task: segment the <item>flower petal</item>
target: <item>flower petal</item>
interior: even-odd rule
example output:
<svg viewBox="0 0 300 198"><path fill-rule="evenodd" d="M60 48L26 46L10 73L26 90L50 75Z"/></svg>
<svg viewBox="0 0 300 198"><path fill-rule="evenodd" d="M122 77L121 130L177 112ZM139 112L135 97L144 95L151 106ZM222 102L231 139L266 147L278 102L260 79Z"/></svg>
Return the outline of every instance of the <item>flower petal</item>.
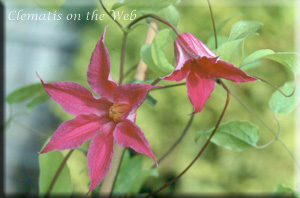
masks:
<svg viewBox="0 0 300 198"><path fill-rule="evenodd" d="M198 72L194 70L192 70L187 78L186 82L187 86L187 90L188 96L194 108L193 114L197 113L202 111L204 105L210 96L215 87L215 83L214 79L203 76Z"/></svg>
<svg viewBox="0 0 300 198"><path fill-rule="evenodd" d="M88 89L81 85L73 82L59 82L47 83L41 79L41 77L37 74L40 79L42 83L44 88L50 97L52 99L61 105L64 110L70 114L74 115L87 114L105 114L111 103L103 99L96 99L93 95Z"/></svg>
<svg viewBox="0 0 300 198"><path fill-rule="evenodd" d="M92 54L91 60L87 71L87 80L90 86L94 92L101 96L106 98L111 99L113 91L117 85L110 74L110 59L108 51L105 45L104 44L104 39L106 31L106 27L101 38L97 43L97 44Z"/></svg>
<svg viewBox="0 0 300 198"><path fill-rule="evenodd" d="M80 115L71 120L65 122L60 125L53 135L48 143L40 153L45 153L54 150L59 150L74 149L78 147L85 142L89 140L96 135L99 131L102 125L108 122L111 119L104 117L98 117L100 116L89 114L91 115Z"/></svg>
<svg viewBox="0 0 300 198"><path fill-rule="evenodd" d="M156 87L148 84L122 84L124 85L120 85L116 91L115 90L114 101L117 103L125 103L130 105L130 109L125 113L123 114L122 119L125 119L129 114L134 113L137 109L144 101L147 96L149 90L150 90Z"/></svg>
<svg viewBox="0 0 300 198"><path fill-rule="evenodd" d="M113 134L112 132L115 126L115 123L111 122L109 122L101 128L101 133L96 136L92 141L89 148L87 157L88 159L89 176L91 180L90 188L89 189L88 193L94 190L101 182L108 172L110 167L113 154L113 147L114 143Z"/></svg>
<svg viewBox="0 0 300 198"><path fill-rule="evenodd" d="M114 136L116 140L121 146L125 147L129 147L133 149L137 152L148 155L149 156L157 163L157 162L153 154L149 144L142 131L136 124L128 120L124 120L116 125L116 127L114 131Z"/></svg>
<svg viewBox="0 0 300 198"><path fill-rule="evenodd" d="M242 70L239 68L235 67L230 63L221 60L217 60L217 62L216 63L209 66L203 67L204 72L211 77L215 77L222 78L233 81L237 83L254 81L257 80L256 78L248 75Z"/></svg>
<svg viewBox="0 0 300 198"><path fill-rule="evenodd" d="M181 33L175 40L175 56L180 58L177 58L176 61L177 59L177 63L184 60L185 59L196 59L196 58L205 56L208 57L216 57L216 55L203 43L192 34L190 33ZM176 52L177 49L177 54ZM183 58L180 57L185 57Z"/></svg>
<svg viewBox="0 0 300 198"><path fill-rule="evenodd" d="M163 80L170 81L174 81L178 82L181 81L187 77L190 71L191 66L190 65L190 61L186 62L184 66L177 70L176 68L170 75L169 75L163 78Z"/></svg>

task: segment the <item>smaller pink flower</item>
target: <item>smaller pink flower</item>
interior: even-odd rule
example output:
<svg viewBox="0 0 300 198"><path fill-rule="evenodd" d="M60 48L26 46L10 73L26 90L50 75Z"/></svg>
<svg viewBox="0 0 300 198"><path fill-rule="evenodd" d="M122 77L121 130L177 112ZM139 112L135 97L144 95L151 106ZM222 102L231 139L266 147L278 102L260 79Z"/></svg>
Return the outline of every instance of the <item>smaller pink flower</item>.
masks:
<svg viewBox="0 0 300 198"><path fill-rule="evenodd" d="M149 144L142 131L135 123L136 115L136 111L140 105L144 102L149 90L155 87L147 84L130 84L118 85L114 80L110 74L110 60L108 51L104 43L106 28L104 34L98 42L91 58L87 73L87 79L90 86L94 92L101 96L101 98L95 98L93 94L86 88L79 84L72 82L63 82L47 83L40 78L44 88L51 98L62 106L65 111L75 116L74 119L67 121L60 125L51 138L49 142L40 153L45 153L54 150L59 150L74 149L78 147L88 140L92 139L88 152L88 161L89 175L91 182L88 193L95 189L101 182L108 172L111 162L113 154L113 146L115 142L124 147L129 147L140 153L148 155L157 163Z"/></svg>
<svg viewBox="0 0 300 198"><path fill-rule="evenodd" d="M196 38L193 34L189 33L182 33L175 39L174 50L175 50L176 66L173 72L169 75L163 78L164 80L171 81L181 81L186 78L187 92L190 100L194 108L193 114L197 113L202 111L204 105L210 96L215 87L215 78L222 78L233 81L237 83L254 81L258 79L248 75L240 69L234 66L230 63L220 60L206 45Z"/></svg>

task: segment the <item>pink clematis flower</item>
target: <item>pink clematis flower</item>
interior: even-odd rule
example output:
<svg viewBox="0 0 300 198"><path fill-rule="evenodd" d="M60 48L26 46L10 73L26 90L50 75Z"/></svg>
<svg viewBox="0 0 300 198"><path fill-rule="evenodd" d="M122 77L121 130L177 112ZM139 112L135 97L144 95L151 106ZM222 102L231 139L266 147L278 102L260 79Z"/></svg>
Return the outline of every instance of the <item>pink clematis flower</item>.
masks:
<svg viewBox="0 0 300 198"><path fill-rule="evenodd" d="M87 75L87 79L90 86L94 92L101 96L101 98L95 98L89 90L81 85L73 82L63 82L47 83L40 78L44 88L51 98L62 106L65 111L75 116L74 119L67 121L60 125L51 138L49 142L40 153L46 153L53 150L59 150L74 149L78 147L88 140L92 139L87 155L89 174L91 181L90 187L88 193L95 189L101 182L108 172L111 162L113 154L113 146L115 142L124 147L129 147L140 153L148 155L157 163L149 144L140 128L135 123L137 109L144 101L150 89L155 87L147 84L130 84L118 85L114 80L110 74L110 60L108 51L104 43L106 28L104 34L98 42L95 49L92 54L91 61L88 68Z"/></svg>
<svg viewBox="0 0 300 198"><path fill-rule="evenodd" d="M164 80L171 81L180 81L186 78L187 92L190 100L194 108L193 114L197 113L202 111L204 105L210 96L215 87L215 78L222 78L233 81L237 83L253 81L258 80L253 77L248 75L240 69L234 66L230 63L220 60L206 45L196 38L193 34L189 33L181 33L175 40L174 49L175 47L176 66L173 72L169 75L163 78Z"/></svg>

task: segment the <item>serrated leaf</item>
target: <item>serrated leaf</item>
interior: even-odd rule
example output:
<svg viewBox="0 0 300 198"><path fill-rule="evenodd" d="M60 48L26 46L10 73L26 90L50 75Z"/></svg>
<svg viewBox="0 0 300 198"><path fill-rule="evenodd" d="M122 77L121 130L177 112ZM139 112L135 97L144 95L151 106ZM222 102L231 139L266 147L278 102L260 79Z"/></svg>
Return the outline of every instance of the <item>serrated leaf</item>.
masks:
<svg viewBox="0 0 300 198"><path fill-rule="evenodd" d="M220 125L216 132L211 140L211 142L212 142L217 145L231 150L237 151L241 151L254 146L256 145L259 139L260 135L260 131L259 127L248 122L244 121L232 121ZM196 143L202 136L208 138L214 129L214 128L204 131L199 131L196 136L195 139Z"/></svg>
<svg viewBox="0 0 300 198"><path fill-rule="evenodd" d="M61 6L63 6L66 0L34 0L40 7L52 12L54 12L58 10Z"/></svg>
<svg viewBox="0 0 300 198"><path fill-rule="evenodd" d="M299 94L299 88L297 88L293 96L290 97L286 97L279 92L280 91L275 91L272 95L269 101L269 105L271 109L275 112L285 114L291 113L295 109L298 104L300 99ZM292 81L286 83L281 87L280 88L281 90L288 95L289 94L294 90L295 83Z"/></svg>
<svg viewBox="0 0 300 198"><path fill-rule="evenodd" d="M254 33L256 33L263 24L263 23L255 21L240 21L236 23L235 23L232 27L230 35L228 41L232 41L234 40L241 39L245 38Z"/></svg>
<svg viewBox="0 0 300 198"><path fill-rule="evenodd" d="M160 75L162 76L171 73L174 69L174 68L168 61L165 55L165 49L167 44L168 38L170 34L170 30L169 29L165 29L158 32L153 41L151 47L151 55L154 63L160 71Z"/></svg>
<svg viewBox="0 0 300 198"><path fill-rule="evenodd" d="M60 165L64 158L64 157L61 151L57 151L55 150L48 153L40 154L39 155L39 165L40 169L39 182L39 195L41 196L45 196L49 189L51 183ZM58 196L70 197L72 193L72 184L71 177L69 169L67 165L65 165L58 178L57 179L55 184L50 194L51 196L60 195ZM45 143L44 147L49 140L49 139Z"/></svg>
<svg viewBox="0 0 300 198"><path fill-rule="evenodd" d="M162 9L171 5L177 4L181 1L179 0L163 0L165 1L157 0L125 0L121 3L117 3L113 6L112 10L114 10L122 6L125 6L133 10L135 9L136 10L142 12L148 12L146 13L152 12L156 12Z"/></svg>
<svg viewBox="0 0 300 198"><path fill-rule="evenodd" d="M175 6L171 5L167 7L158 12L157 15L160 16L168 21L172 24L176 26L177 27L179 26L180 18L180 14Z"/></svg>

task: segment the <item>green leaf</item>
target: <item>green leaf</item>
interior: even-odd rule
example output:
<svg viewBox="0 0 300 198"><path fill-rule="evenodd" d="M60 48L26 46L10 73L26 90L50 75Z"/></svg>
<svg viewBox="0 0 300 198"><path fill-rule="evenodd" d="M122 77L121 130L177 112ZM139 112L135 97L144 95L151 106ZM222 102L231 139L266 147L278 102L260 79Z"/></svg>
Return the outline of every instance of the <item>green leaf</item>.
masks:
<svg viewBox="0 0 300 198"><path fill-rule="evenodd" d="M142 156L140 155L138 155L132 158L130 158L129 151L127 150L126 149L125 154L123 160L123 162L119 173L114 191L114 193L119 194L124 194L129 193L131 188L133 188L134 185L141 171L142 165Z"/></svg>
<svg viewBox="0 0 300 198"><path fill-rule="evenodd" d="M259 29L263 24L264 23L253 21L240 21L236 23L235 23L232 27L230 35L228 41L232 41L234 40L246 38L251 35L257 32Z"/></svg>
<svg viewBox="0 0 300 198"><path fill-rule="evenodd" d="M296 107L298 104L300 99L299 94L299 88L297 88L293 96L290 97L286 97L279 92L280 91L275 91L272 95L270 100L269 101L269 105L271 109L275 112L283 114L287 114L292 112ZM292 81L286 83L281 87L280 88L284 93L288 95L289 94L294 90L295 83Z"/></svg>
<svg viewBox="0 0 300 198"><path fill-rule="evenodd" d="M153 71L159 75L161 72L161 70L157 67L153 61L151 54L151 44L145 44L141 46L140 54L141 58L146 65Z"/></svg>
<svg viewBox="0 0 300 198"><path fill-rule="evenodd" d="M254 52L245 58L245 59L241 65L242 65L242 67L247 64L251 63L259 59L264 58L270 59L279 63L283 65L293 72L297 75L300 73L299 70L299 62L297 61L300 57L299 54L298 54L294 52L275 52L269 49L263 49Z"/></svg>
<svg viewBox="0 0 300 198"><path fill-rule="evenodd" d="M50 153L39 154L39 165L40 169L39 182L39 193L42 197L43 196L48 192L50 185L60 165L64 158L62 152L53 150L55 151L48 152ZM72 185L70 172L68 166L66 165L61 172L52 190L50 195L55 196L53 195L58 195L71 196L72 192ZM46 142L44 147L49 140L49 139Z"/></svg>
<svg viewBox="0 0 300 198"><path fill-rule="evenodd" d="M159 173L155 170L149 169L151 170L142 170L142 156L138 155L132 158L130 158L129 152L127 149L124 156L122 165L119 173L114 191L114 194L137 194L140 190L143 184L150 176L154 176L157 177Z"/></svg>
<svg viewBox="0 0 300 198"><path fill-rule="evenodd" d="M239 40L229 41L224 43L217 49L216 54L216 55L220 57L221 60L232 63L234 66L239 67L239 65L243 62L244 52L244 39L237 39Z"/></svg>
<svg viewBox="0 0 300 198"><path fill-rule="evenodd" d="M142 170L139 175L136 181L135 180L135 185L133 185L130 191L131 193L136 194L139 192L143 185L146 180L150 177L158 177L159 175L158 171L156 170L151 169L147 170Z"/></svg>
<svg viewBox="0 0 300 198"><path fill-rule="evenodd" d="M88 174L87 157L84 152L83 152L79 150L74 150L67 162L68 168L69 168L71 177L73 190L73 194L85 196L89 189L90 179ZM69 151L63 151L64 156L66 156L67 155Z"/></svg>
<svg viewBox="0 0 300 198"><path fill-rule="evenodd" d="M165 1L157 0L125 0L121 3L116 3L112 8L112 10L114 10L120 7L125 6L133 10L137 10L137 11L149 13L150 12L156 12L171 5L177 4L181 1L179 0L163 0Z"/></svg>
<svg viewBox="0 0 300 198"><path fill-rule="evenodd" d="M215 50L215 39L214 35L213 35L209 37L206 43L207 47L212 50ZM228 40L228 38L224 36L218 35L217 36L218 46L220 46Z"/></svg>
<svg viewBox="0 0 300 198"><path fill-rule="evenodd" d="M249 64L258 60L259 60L259 59L271 54L275 54L273 53L275 52L269 49L264 49L256 51L251 54L247 56L241 65L243 66L244 65Z"/></svg>
<svg viewBox="0 0 300 198"><path fill-rule="evenodd" d="M58 10L61 6L63 6L66 0L34 0L40 7L52 12L54 12Z"/></svg>
<svg viewBox="0 0 300 198"><path fill-rule="evenodd" d="M36 106L49 99L49 98L48 94L44 91L42 94L36 97L29 102L28 101L27 106L30 110L31 109Z"/></svg>
<svg viewBox="0 0 300 198"><path fill-rule="evenodd" d="M6 100L10 106L11 105L18 103L23 102L27 100L31 100L27 103L27 107L30 109L31 109L37 105L49 99L49 97L48 95L43 88L42 84L40 83L37 83L22 87L14 91L7 96Z"/></svg>
<svg viewBox="0 0 300 198"><path fill-rule="evenodd" d="M163 9L159 12L158 11L157 15L165 19L177 27L178 27L180 20L180 14L175 6L171 5Z"/></svg>
<svg viewBox="0 0 300 198"><path fill-rule="evenodd" d="M9 104L11 105L16 103L21 102L34 97L38 95L43 92L44 92L43 88L41 83L38 83L30 85L23 87L22 87L14 91L10 94L8 95L6 99Z"/></svg>
<svg viewBox="0 0 300 198"><path fill-rule="evenodd" d="M289 196L288 195L292 196L291 195L294 197L298 197L298 198L300 197L299 193L295 192L291 187L284 184L279 184L275 189L272 194L272 197L278 197L278 195L280 196L281 194L281 196L285 195Z"/></svg>
<svg viewBox="0 0 300 198"><path fill-rule="evenodd" d="M151 47L151 53L153 61L157 67L161 72L160 71L160 75L165 75L171 73L174 69L174 68L168 61L165 55L165 50L169 35L170 35L170 31L169 29L165 29L158 32L153 41Z"/></svg>
<svg viewBox="0 0 300 198"><path fill-rule="evenodd" d="M259 127L248 122L244 121L232 121L220 125L216 132L215 133L211 141L215 144L217 145L231 150L240 151L256 145L258 141L260 136L260 132ZM214 128L204 131L199 131L196 136L195 139L196 143L202 136L208 138L212 132Z"/></svg>

